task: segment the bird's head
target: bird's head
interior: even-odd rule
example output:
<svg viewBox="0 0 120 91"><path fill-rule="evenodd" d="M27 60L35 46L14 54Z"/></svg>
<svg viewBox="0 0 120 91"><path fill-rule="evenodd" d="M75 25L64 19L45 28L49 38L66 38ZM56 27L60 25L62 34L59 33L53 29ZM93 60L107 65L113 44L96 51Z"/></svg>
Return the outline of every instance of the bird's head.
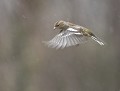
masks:
<svg viewBox="0 0 120 91"><path fill-rule="evenodd" d="M57 29L67 29L69 27L68 22L67 22L60 20L61 21L57 21L54 25L54 30Z"/></svg>

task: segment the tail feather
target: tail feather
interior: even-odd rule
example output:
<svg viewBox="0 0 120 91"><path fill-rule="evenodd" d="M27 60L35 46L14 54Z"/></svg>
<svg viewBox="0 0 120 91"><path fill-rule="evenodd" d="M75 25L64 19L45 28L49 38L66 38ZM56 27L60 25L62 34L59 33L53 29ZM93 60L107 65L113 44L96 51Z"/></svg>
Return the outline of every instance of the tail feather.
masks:
<svg viewBox="0 0 120 91"><path fill-rule="evenodd" d="M95 36L91 36L92 39L101 45L105 45L105 42L99 38Z"/></svg>

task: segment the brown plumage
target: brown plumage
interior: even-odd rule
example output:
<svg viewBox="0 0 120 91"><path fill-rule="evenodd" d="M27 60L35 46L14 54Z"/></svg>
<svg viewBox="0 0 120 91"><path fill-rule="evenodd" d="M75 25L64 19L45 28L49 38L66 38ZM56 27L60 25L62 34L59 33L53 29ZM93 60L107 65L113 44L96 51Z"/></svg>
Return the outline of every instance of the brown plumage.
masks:
<svg viewBox="0 0 120 91"><path fill-rule="evenodd" d="M45 42L43 43L46 43L49 47L56 48L56 49L63 48L76 45L86 42L89 38L91 38L97 42L98 44L103 45L104 45L104 42L95 35L88 29L84 27L68 22L64 21L60 20L62 21L57 21L54 25L54 30L59 29L60 29L59 35L58 33L52 40Z"/></svg>

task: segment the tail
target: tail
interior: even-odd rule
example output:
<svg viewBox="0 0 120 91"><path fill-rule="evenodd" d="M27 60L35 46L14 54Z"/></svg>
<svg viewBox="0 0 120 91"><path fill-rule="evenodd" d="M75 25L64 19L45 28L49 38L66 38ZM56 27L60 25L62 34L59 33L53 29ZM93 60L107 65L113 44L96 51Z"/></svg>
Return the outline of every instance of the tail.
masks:
<svg viewBox="0 0 120 91"><path fill-rule="evenodd" d="M95 36L91 36L92 39L101 45L105 45L105 42L99 38Z"/></svg>

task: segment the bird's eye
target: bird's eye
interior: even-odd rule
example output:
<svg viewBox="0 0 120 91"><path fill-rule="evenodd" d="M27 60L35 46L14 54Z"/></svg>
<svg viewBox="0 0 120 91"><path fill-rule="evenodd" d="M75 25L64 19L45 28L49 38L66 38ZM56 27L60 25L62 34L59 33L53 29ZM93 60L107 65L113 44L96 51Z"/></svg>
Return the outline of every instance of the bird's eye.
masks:
<svg viewBox="0 0 120 91"><path fill-rule="evenodd" d="M59 25L56 25L57 28Z"/></svg>

